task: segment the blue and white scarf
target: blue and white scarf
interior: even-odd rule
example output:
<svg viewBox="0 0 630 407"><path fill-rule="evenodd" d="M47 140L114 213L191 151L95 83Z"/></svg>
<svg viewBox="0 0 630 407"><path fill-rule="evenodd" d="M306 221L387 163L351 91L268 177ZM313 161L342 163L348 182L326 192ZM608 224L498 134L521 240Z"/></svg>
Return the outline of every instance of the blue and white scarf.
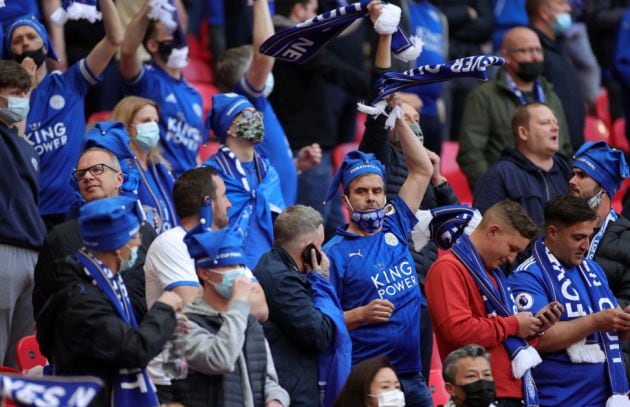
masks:
<svg viewBox="0 0 630 407"><path fill-rule="evenodd" d="M461 261L477 285L482 296L488 317L494 316L507 317L514 315L516 310L506 277L499 268L487 272L476 249L467 235L462 235L452 247L453 254ZM523 398L526 406L539 406L537 390L531 373L531 369L542 362L538 352L523 339L511 336L502 342L511 358L512 372L516 378L522 379L523 389ZM496 288L487 274L492 274L496 282Z"/></svg>
<svg viewBox="0 0 630 407"><path fill-rule="evenodd" d="M89 376L49 376L37 377L2 373L0 377L0 401L12 401L20 407L33 406L49 406L84 407L89 405L91 401L103 387L103 383L100 378Z"/></svg>
<svg viewBox="0 0 630 407"><path fill-rule="evenodd" d="M609 213L606 218L599 230L591 240L591 244L589 248L588 252L585 257L592 260L594 257L600 242L603 236L608 225L611 221L613 222L617 220L618 216L614 209L612 207Z"/></svg>
<svg viewBox="0 0 630 407"><path fill-rule="evenodd" d="M120 273L114 275L108 267L84 251L79 251L76 255L77 260L82 266L95 285L102 291L113 306L121 319L136 330L138 326L127 291ZM120 369L118 374L114 380L112 395L112 405L116 407L121 406L158 406L159 404L153 385L148 375L145 367L141 369Z"/></svg>
<svg viewBox="0 0 630 407"><path fill-rule="evenodd" d="M543 282L546 291L553 301L558 301L565 307L561 317L562 321L570 320L618 306L617 300L608 288L606 278L600 267L593 260L583 259L581 264L574 269L568 271L548 249L541 236L535 243L533 247L532 256L540 268L543 275ZM627 397L628 387L620 341L617 334L597 331L592 335L575 344L568 347L566 351L572 363L606 363L609 382L612 390L612 395L606 403L606 407L619 406L630 406L630 402ZM581 278L584 285L570 284L572 278ZM568 309L579 310L578 315L568 315ZM565 296L562 292L571 292L572 296Z"/></svg>
<svg viewBox="0 0 630 407"><path fill-rule="evenodd" d="M318 355L318 383L320 387L320 407L332 407L337 396L343 387L351 370L352 354L352 342L346 326L342 309L332 286L323 276L316 272L311 272L306 275L307 280L311 285L314 307L332 320L335 331L334 340L325 351Z"/></svg>
<svg viewBox="0 0 630 407"><path fill-rule="evenodd" d="M313 18L281 31L268 38L260 47L260 52L264 54L281 60L300 64L308 61L356 20L368 14L367 6L371 0L361 0L361 1L325 12ZM422 41L418 38L409 35L399 26L400 14L399 8L391 4L383 10L386 15L383 20L388 19L388 23L382 24L376 23L375 28L382 34L392 34L392 51L395 57L408 62L416 59L421 51ZM396 14L394 11L394 7L399 10ZM393 29L391 22L394 18ZM389 13L395 13L395 17Z"/></svg>
<svg viewBox="0 0 630 407"><path fill-rule="evenodd" d="M85 19L92 23L102 20L102 13L97 10L96 0L63 0L61 6L53 12L50 17L52 21L59 25L63 25L67 20L76 20Z"/></svg>

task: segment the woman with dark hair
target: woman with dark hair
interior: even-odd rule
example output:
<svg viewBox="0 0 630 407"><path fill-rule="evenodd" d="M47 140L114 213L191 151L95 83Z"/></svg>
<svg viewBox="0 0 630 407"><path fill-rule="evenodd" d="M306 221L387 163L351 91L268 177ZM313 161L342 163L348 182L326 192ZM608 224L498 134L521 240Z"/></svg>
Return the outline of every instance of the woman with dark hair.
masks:
<svg viewBox="0 0 630 407"><path fill-rule="evenodd" d="M398 378L388 357L384 356L367 359L355 365L347 379L346 383L335 401L334 407L355 407L359 406L380 407L398 407L405 406L405 399Z"/></svg>

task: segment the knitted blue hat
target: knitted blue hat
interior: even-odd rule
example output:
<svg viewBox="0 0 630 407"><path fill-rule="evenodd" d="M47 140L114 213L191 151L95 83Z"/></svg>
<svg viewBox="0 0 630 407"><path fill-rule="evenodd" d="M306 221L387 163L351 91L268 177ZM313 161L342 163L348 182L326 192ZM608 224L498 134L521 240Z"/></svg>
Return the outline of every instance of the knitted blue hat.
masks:
<svg viewBox="0 0 630 407"><path fill-rule="evenodd" d="M581 169L598 183L607 193L611 200L620 188L622 181L629 176L629 169L622 151L609 147L608 144L602 141L584 143L576 153L574 157L573 167Z"/></svg>
<svg viewBox="0 0 630 407"><path fill-rule="evenodd" d="M370 153L365 153L358 150L348 152L344 159L334 177L326 196L325 201L329 201L336 193L341 183L345 189L356 178L362 175L371 173L379 175L384 181L385 177L385 169L381 162L375 158L374 154Z"/></svg>
<svg viewBox="0 0 630 407"><path fill-rule="evenodd" d="M120 160L133 159L135 156L129 146L130 140L125 127L123 123L112 121L103 121L95 123L94 127L85 135L83 143L83 150L94 147L102 148L111 152Z"/></svg>
<svg viewBox="0 0 630 407"><path fill-rule="evenodd" d="M440 248L445 250L450 248L463 233L465 229L473 217L475 210L465 205L448 205L431 209L431 213L433 218L429 225L430 234L432 239Z"/></svg>
<svg viewBox="0 0 630 407"><path fill-rule="evenodd" d="M49 36L44 26L38 21L34 15L27 15L17 19L10 25L6 31L4 40L5 44L5 51L7 56L12 60L13 56L11 49L11 43L14 31L18 27L26 25L32 27L42 39L47 50L47 57L56 61L60 60L56 54Z"/></svg>
<svg viewBox="0 0 630 407"><path fill-rule="evenodd" d="M227 136L227 131L234 120L244 109L249 108L256 109L246 97L233 93L221 93L213 96L212 101L212 107L206 119L206 128L211 128L217 138L223 143Z"/></svg>
<svg viewBox="0 0 630 407"><path fill-rule="evenodd" d="M79 221L79 231L85 247L89 249L100 251L114 251L122 247L138 232L140 224L141 213L136 200L128 197L115 197L95 200L86 204L80 209Z"/></svg>

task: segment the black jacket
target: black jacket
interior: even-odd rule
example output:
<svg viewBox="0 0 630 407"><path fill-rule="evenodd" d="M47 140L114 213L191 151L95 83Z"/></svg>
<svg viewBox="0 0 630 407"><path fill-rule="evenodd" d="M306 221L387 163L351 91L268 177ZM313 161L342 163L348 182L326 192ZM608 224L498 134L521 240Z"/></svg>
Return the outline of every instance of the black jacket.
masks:
<svg viewBox="0 0 630 407"><path fill-rule="evenodd" d="M618 219L614 222L609 223L595 253L594 259L602 268L606 274L608 281L609 287L617 299L621 307L624 308L630 304L630 220L620 215Z"/></svg>
<svg viewBox="0 0 630 407"><path fill-rule="evenodd" d="M253 272L264 290L269 310L269 320L263 324L265 335L269 343L280 384L290 394L291 406L317 406L319 402L319 392L317 383L318 373L317 357L319 353L327 349L334 339L334 327L332 321L325 315L315 309L311 298L311 288L304 275L298 271L294 261L286 251L275 246L271 251L262 256Z"/></svg>
<svg viewBox="0 0 630 407"><path fill-rule="evenodd" d="M57 270L54 264L55 260L62 259L77 252L83 245L79 230L77 218L58 225L53 228L44 239L44 245L39 255L34 274L34 286L32 299L34 316L36 321L39 312L43 307L48 298L64 286L57 281ZM140 231L142 243L138 250L138 258L134 267L122 273L136 317L139 321L147 310L146 302L144 274L143 266L148 248L157 235L155 231L148 223L143 222Z"/></svg>
<svg viewBox="0 0 630 407"><path fill-rule="evenodd" d="M505 199L510 199L520 203L532 219L538 225L542 225L544 221L544 207L547 201L556 196L565 195L568 191L568 181L571 176L569 162L560 154L554 154L554 165L550 171L545 171L532 163L516 149L510 147L503 149L500 160L493 164L480 179L474 193L473 207L479 210L482 214L494 204Z"/></svg>
<svg viewBox="0 0 630 407"><path fill-rule="evenodd" d="M544 51L544 77L553 84L553 89L558 96L562 104L564 111L572 146L575 151L584 143L585 105L583 96L581 90L579 78L576 67L564 50L561 40L553 40L540 31L535 28L530 27L537 33Z"/></svg>
<svg viewBox="0 0 630 407"><path fill-rule="evenodd" d="M493 6L490 0L438 0L433 2L444 14L448 20L449 38L449 59L454 59L481 54L481 44L485 43L490 37L492 33L494 23ZM470 17L468 10L469 7L474 9L477 13L477 17L474 21Z"/></svg>
<svg viewBox="0 0 630 407"><path fill-rule="evenodd" d="M102 291L92 283L80 264L73 257L69 256L56 262L58 282L65 284L64 288L52 295L40 313L37 323L37 338L42 352L52 363L56 375L91 375L101 378L105 384L105 390L101 391L92 405L107 406L115 376L120 368L144 368L161 350L165 342L171 337L176 325L175 311L169 306L158 301L139 323L138 329L134 330L119 317L114 307Z"/></svg>
<svg viewBox="0 0 630 407"><path fill-rule="evenodd" d="M385 127L385 115L374 118L368 116L364 135L359 147L362 152L373 153L376 157L386 168L386 196L389 201L396 196L407 177L408 173L402 152L391 145L389 137L389 132ZM419 209L426 210L440 206L458 204L459 200L448 182L438 186L428 185ZM437 257L438 252L437 245L431 241L419 252L414 251L413 244L409 246L421 284L424 284L424 280L429 269Z"/></svg>

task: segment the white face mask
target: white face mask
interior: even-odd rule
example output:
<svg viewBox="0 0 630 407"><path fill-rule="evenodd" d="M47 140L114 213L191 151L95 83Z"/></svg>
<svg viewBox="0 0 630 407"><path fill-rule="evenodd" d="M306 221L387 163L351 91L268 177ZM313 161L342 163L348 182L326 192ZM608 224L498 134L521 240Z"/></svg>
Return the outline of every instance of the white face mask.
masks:
<svg viewBox="0 0 630 407"><path fill-rule="evenodd" d="M399 389L388 390L377 395L368 394L369 397L377 398L378 406L381 407L405 407L405 400L404 393Z"/></svg>
<svg viewBox="0 0 630 407"><path fill-rule="evenodd" d="M166 64L169 68L174 69L181 69L185 68L188 64L188 58L189 48L186 46L181 48L173 48L170 53Z"/></svg>

